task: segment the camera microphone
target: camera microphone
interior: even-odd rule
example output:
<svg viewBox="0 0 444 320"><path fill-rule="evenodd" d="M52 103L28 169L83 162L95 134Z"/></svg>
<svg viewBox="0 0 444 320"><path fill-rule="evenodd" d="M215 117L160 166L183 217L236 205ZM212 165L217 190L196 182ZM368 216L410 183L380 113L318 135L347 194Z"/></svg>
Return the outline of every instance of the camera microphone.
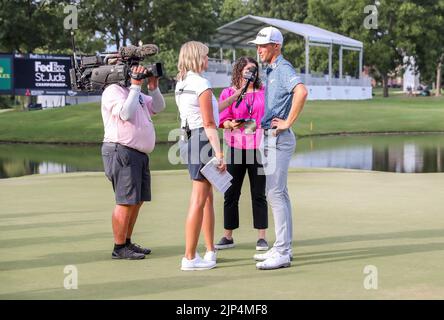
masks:
<svg viewBox="0 0 444 320"><path fill-rule="evenodd" d="M106 54L104 60L98 55L87 56L81 57L81 63L78 65L75 52L76 51L73 37L73 55L71 62L72 66L69 71L71 83L71 87L74 91L95 92L103 90L109 85L113 84L117 84L121 86L129 86L131 78L140 80L146 78L154 77L161 78L164 74L162 64L159 62L145 66L146 69L141 73L132 74L132 68L139 65L142 60L146 57L155 55L159 52L159 48L153 44L148 44L137 47L133 45L122 47L116 52Z"/></svg>
<svg viewBox="0 0 444 320"><path fill-rule="evenodd" d="M238 107L242 100L243 95L245 94L251 82L255 80L256 78L257 69L254 65L254 67L249 68L249 72L244 75L244 79L248 80L247 81L239 96L238 96L235 108L239 108Z"/></svg>
<svg viewBox="0 0 444 320"><path fill-rule="evenodd" d="M156 54L159 52L159 48L156 45L152 44L145 44L147 45L139 46L139 47L131 45L125 47L121 47L119 51L120 56L124 59L132 57L133 58L137 58L142 59L147 56L151 56Z"/></svg>

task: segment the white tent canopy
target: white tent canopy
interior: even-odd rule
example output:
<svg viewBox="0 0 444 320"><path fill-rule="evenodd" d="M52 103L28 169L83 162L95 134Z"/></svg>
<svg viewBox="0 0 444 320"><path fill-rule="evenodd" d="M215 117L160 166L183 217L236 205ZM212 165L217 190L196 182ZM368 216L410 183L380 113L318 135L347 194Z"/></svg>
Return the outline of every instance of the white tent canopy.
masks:
<svg viewBox="0 0 444 320"><path fill-rule="evenodd" d="M254 39L259 30L270 25L280 29L283 34L288 33L293 33L304 37L305 41L305 73L309 75L309 56L310 46L329 47L329 76L331 79L332 73L332 53L333 45L339 45L339 77L342 78L342 56L343 50L348 50L359 51L359 74L361 74L363 57L363 43L348 37L308 24L298 23L290 21L256 16L251 15L247 15L218 28L216 33L213 37L209 44L212 47L226 48L233 49L233 57L235 60L235 48L252 48L246 43Z"/></svg>

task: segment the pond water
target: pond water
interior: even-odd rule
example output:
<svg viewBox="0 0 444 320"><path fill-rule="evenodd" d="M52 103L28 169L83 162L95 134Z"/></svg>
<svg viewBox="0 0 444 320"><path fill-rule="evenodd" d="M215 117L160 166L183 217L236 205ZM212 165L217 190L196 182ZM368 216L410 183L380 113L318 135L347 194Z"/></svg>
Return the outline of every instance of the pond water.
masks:
<svg viewBox="0 0 444 320"><path fill-rule="evenodd" d="M298 139L296 151L289 165L294 168L342 168L407 173L421 173L444 172L444 135L433 134L425 135L391 135L347 136L307 137ZM94 171L103 171L100 149L100 145L90 146L43 145L27 144L0 144L0 178L5 178L36 174L41 174ZM173 165L168 160L168 155L171 145L159 144L150 156L150 170L184 169L185 165Z"/></svg>

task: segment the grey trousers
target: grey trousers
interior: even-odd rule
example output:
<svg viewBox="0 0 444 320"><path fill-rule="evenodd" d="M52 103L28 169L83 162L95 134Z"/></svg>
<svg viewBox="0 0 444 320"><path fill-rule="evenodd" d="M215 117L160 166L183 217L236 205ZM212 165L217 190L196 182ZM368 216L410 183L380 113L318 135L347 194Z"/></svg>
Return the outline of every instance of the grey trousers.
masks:
<svg viewBox="0 0 444 320"><path fill-rule="evenodd" d="M271 132L275 130L268 130L264 136L263 142L261 146L262 157L264 166L264 172L266 175L266 192L267 200L271 207L274 219L276 240L273 247L280 253L286 255L291 253L293 233L292 214L290 198L288 193L287 182L288 172L290 161L296 147L296 139L292 129L281 132L276 138Z"/></svg>

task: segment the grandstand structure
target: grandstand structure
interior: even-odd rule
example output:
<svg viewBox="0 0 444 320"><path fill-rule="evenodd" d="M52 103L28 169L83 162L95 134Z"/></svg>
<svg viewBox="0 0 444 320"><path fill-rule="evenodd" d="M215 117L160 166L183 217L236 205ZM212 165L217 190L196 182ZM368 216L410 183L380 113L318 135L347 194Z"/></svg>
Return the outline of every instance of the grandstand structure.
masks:
<svg viewBox="0 0 444 320"><path fill-rule="evenodd" d="M363 72L363 42L308 24L298 23L292 21L248 15L219 27L209 43L210 47L220 48L221 59L210 59L209 66L206 76L216 88L230 86L232 64L236 59L236 49L250 49L254 48L246 42L255 38L258 31L267 26L273 26L281 30L285 39L285 34L292 33L305 38L305 68L299 71L299 75L308 89L308 100L334 100L339 99L354 100L372 99L372 93L371 78ZM310 72L310 47L322 47L328 49L328 74L322 74ZM359 55L359 67L358 78L343 74L343 51L357 51ZM333 47L339 47L339 71L336 76L333 72ZM223 50L232 50L232 61L223 60Z"/></svg>

